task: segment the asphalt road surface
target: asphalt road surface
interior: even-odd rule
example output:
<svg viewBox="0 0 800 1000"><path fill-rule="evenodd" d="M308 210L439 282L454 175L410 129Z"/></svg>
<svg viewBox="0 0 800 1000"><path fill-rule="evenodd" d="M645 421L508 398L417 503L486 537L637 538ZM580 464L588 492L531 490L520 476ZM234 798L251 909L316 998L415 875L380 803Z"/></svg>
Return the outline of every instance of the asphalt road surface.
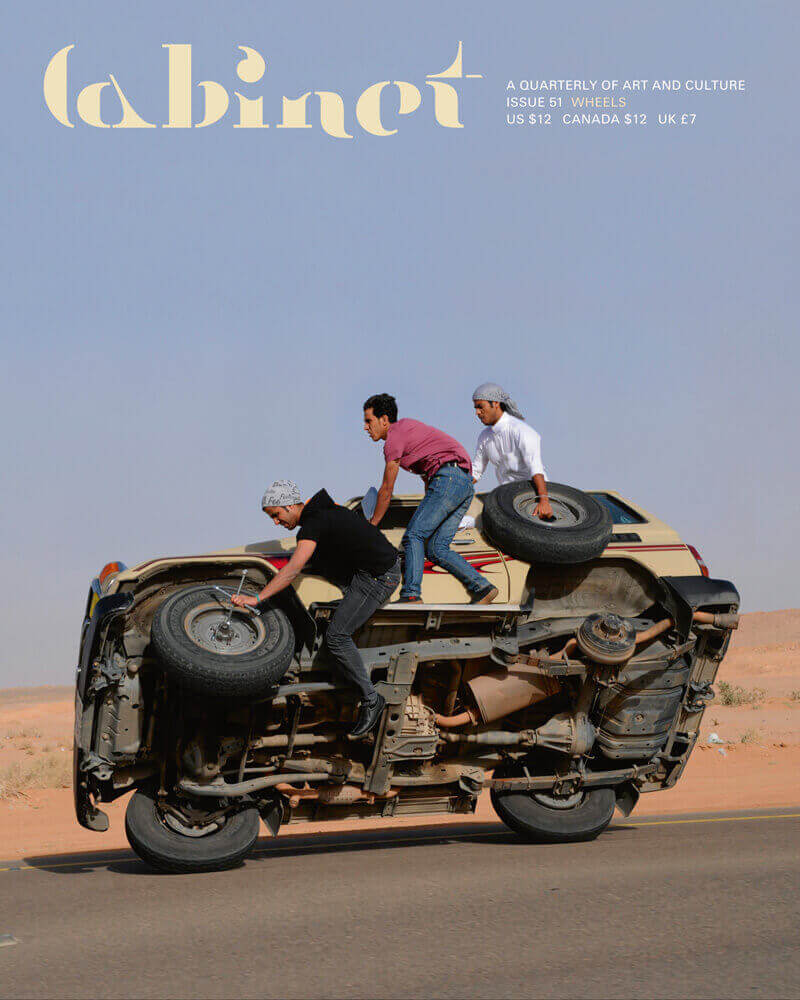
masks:
<svg viewBox="0 0 800 1000"><path fill-rule="evenodd" d="M127 852L0 863L0 933L16 940L0 950L0 997L709 997L800 997L800 807L793 810L619 821L593 844L528 846L494 823L261 840L256 854L239 870L205 875L157 876Z"/></svg>

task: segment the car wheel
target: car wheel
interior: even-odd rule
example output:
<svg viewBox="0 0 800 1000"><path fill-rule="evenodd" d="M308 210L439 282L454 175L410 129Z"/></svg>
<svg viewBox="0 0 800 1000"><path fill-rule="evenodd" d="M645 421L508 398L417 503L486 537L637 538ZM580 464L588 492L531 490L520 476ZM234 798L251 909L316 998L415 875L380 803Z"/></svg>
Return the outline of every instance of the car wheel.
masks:
<svg viewBox="0 0 800 1000"><path fill-rule="evenodd" d="M264 694L283 677L291 662L294 652L294 632L286 615L280 609L270 608L257 615L244 609L235 609L228 624L229 605L219 592L208 586L194 586L176 591L165 600L157 610L152 623L151 642L167 673L186 687L198 693L215 696L250 697Z"/></svg>
<svg viewBox="0 0 800 1000"><path fill-rule="evenodd" d="M491 801L498 816L508 827L525 839L545 843L564 843L592 840L605 830L612 818L616 801L614 790L610 788L597 788L585 789L572 796L557 798L548 793L521 790L501 791L492 787ZM522 775L522 767L495 770L494 778L508 778Z"/></svg>
<svg viewBox="0 0 800 1000"><path fill-rule="evenodd" d="M145 863L160 871L175 873L195 873L229 869L240 864L255 844L259 830L259 815L255 805L234 814L216 819L207 819L200 811L187 816L186 811L159 804L154 785L149 785L136 791L128 803L125 820L126 835L132 848Z"/></svg>
<svg viewBox="0 0 800 1000"><path fill-rule="evenodd" d="M548 483L548 492L554 516L553 520L546 522L533 514L539 498L536 489L529 482L517 482L499 486L485 497L482 517L485 534L501 551L526 562L552 564L574 564L590 560L603 552L611 536L613 524L609 511L594 498L579 490L557 483Z"/></svg>

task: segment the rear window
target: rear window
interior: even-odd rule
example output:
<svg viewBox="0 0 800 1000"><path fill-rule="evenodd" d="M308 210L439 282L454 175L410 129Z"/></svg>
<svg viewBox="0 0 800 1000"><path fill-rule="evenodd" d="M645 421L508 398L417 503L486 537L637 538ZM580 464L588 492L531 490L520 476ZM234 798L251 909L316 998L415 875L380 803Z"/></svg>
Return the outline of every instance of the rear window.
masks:
<svg viewBox="0 0 800 1000"><path fill-rule="evenodd" d="M612 516L612 520L615 525L622 524L635 524L646 523L644 519L621 501L604 493L591 493L591 495L607 508Z"/></svg>

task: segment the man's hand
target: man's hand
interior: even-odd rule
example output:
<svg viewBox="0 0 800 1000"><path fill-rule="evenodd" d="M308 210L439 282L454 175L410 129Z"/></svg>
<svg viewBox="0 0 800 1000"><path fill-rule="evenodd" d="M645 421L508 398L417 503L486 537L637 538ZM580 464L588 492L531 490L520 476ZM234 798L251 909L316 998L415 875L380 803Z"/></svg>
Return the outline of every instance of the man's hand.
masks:
<svg viewBox="0 0 800 1000"><path fill-rule="evenodd" d="M257 597L250 595L244 595L241 594L237 595L233 595L231 599L232 604L238 607L255 606L259 603Z"/></svg>
<svg viewBox="0 0 800 1000"><path fill-rule="evenodd" d="M384 476L381 486L378 491L378 496L375 511L370 521L372 525L377 527L380 523L388 508L393 494L394 485L400 468L399 461L387 461L385 467Z"/></svg>
<svg viewBox="0 0 800 1000"><path fill-rule="evenodd" d="M240 607L249 606L255 606L267 600L288 587L310 559L315 551L317 544L315 540L303 539L298 541L294 552L285 566L281 568L259 593L257 597L249 595L234 595L231 600L234 606Z"/></svg>
<svg viewBox="0 0 800 1000"><path fill-rule="evenodd" d="M547 491L545 479L542 474L537 474L532 477L532 484L536 490L538 498L538 502L533 512L534 516L544 520L550 520L554 517Z"/></svg>

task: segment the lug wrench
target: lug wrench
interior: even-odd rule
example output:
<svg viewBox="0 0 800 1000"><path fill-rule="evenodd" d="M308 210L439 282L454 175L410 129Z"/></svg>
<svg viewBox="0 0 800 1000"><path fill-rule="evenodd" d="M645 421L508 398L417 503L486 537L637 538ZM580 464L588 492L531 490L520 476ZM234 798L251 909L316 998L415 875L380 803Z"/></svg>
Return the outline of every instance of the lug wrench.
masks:
<svg viewBox="0 0 800 1000"><path fill-rule="evenodd" d="M218 631L221 629L225 630L229 627L235 606L231 603L231 607L227 614L226 619L214 628L214 638L218 639ZM244 585L248 572L245 568L235 596L239 596ZM226 594L227 598L231 598L229 594L221 588L215 586L214 588ZM253 608L256 614L259 614L258 610Z"/></svg>
<svg viewBox="0 0 800 1000"><path fill-rule="evenodd" d="M210 585L210 589L217 591L224 596L227 601L230 601L232 595L229 590L227 590L217 585ZM244 611L248 611L259 617L261 613L258 608L254 606L247 605L239 608L239 610Z"/></svg>

